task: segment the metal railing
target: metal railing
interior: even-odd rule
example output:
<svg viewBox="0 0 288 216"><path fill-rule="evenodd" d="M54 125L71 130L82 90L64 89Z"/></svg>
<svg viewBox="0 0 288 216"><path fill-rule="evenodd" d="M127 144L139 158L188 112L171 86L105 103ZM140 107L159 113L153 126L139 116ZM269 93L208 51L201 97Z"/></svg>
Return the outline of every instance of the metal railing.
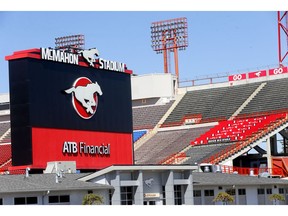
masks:
<svg viewBox="0 0 288 216"><path fill-rule="evenodd" d="M225 165L221 165L221 169L222 173L234 174L236 173L240 175L258 175L265 172L268 173L273 176L281 176L281 177L285 176L285 172L280 168L257 168L241 167L229 166Z"/></svg>

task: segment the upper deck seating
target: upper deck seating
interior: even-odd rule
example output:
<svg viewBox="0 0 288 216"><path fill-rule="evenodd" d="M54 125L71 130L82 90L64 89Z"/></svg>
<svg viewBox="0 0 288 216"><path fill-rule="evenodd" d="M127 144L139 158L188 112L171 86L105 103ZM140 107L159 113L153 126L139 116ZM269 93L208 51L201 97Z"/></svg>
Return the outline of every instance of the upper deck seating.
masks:
<svg viewBox="0 0 288 216"><path fill-rule="evenodd" d="M247 115L255 113L271 112L275 112L278 110L287 110L288 108L288 97L287 90L288 82L288 78L285 78L281 79L266 81L267 83L264 87L253 99L240 113L240 115L242 114Z"/></svg>
<svg viewBox="0 0 288 216"><path fill-rule="evenodd" d="M168 117L164 123L165 126L172 125L176 123L182 124L182 121L185 116L200 114L202 116L202 120L211 121L216 121L220 119L229 119L232 115L246 100L257 88L261 83L253 83L251 84L225 87L217 88L206 89L202 90L188 91L179 103Z"/></svg>
<svg viewBox="0 0 288 216"><path fill-rule="evenodd" d="M171 101L164 105L157 105L141 107L135 107L131 110L133 110L133 129L135 130L146 129L150 129L154 128L163 116L168 110L171 106L173 104L174 100Z"/></svg>

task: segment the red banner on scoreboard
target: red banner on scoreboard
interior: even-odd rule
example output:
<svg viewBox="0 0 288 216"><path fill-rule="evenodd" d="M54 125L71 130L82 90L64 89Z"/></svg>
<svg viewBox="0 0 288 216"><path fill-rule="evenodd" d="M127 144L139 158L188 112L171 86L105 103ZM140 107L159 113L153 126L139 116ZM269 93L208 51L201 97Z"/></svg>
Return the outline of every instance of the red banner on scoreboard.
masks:
<svg viewBox="0 0 288 216"><path fill-rule="evenodd" d="M246 78L246 74L244 73L242 74L238 74L232 75L227 78L229 78L229 82L234 81L245 80Z"/></svg>
<svg viewBox="0 0 288 216"><path fill-rule="evenodd" d="M47 165L47 162L54 161L76 161L77 169L102 169L109 166L117 164L122 164L129 165L133 164L133 159L132 134L124 133L101 132L91 131L85 131L61 129L41 128L32 128L32 137L33 143L32 147L33 161L32 167L45 169Z"/></svg>
<svg viewBox="0 0 288 216"><path fill-rule="evenodd" d="M264 77L267 75L266 72L266 70L262 70L260 71L252 72L248 73L248 77L249 79L253 78L257 78Z"/></svg>
<svg viewBox="0 0 288 216"><path fill-rule="evenodd" d="M279 68L271 69L270 68L269 73L270 77L272 75L277 75L281 74L288 73L287 67L281 67L283 68Z"/></svg>

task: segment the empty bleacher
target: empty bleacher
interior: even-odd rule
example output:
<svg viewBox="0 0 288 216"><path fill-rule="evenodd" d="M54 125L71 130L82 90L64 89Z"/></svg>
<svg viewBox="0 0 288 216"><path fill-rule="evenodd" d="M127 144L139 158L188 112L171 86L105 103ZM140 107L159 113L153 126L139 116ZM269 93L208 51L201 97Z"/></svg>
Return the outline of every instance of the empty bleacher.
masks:
<svg viewBox="0 0 288 216"><path fill-rule="evenodd" d="M288 82L288 78L284 78L280 79L267 81L266 85L240 113L240 115L250 115L254 113L269 112L275 112L278 110L287 110L288 108L288 97L287 90Z"/></svg>
<svg viewBox="0 0 288 216"><path fill-rule="evenodd" d="M186 164L195 165L195 163L200 164L204 159L208 158L214 154L224 149L228 146L232 145L232 143L226 143L224 144L214 144L202 145L194 146L188 149L185 153L186 153L186 157L189 158L182 164Z"/></svg>
<svg viewBox="0 0 288 216"><path fill-rule="evenodd" d="M1 115L0 118L0 123L4 121L10 121L10 115Z"/></svg>
<svg viewBox="0 0 288 216"><path fill-rule="evenodd" d="M267 116L260 122L256 123L256 126L249 131L248 134L243 133L243 136L246 136L245 139L235 142L225 148L214 153L210 158L207 155L205 163L218 163L227 158L239 152L244 150L245 152L245 148L249 147L249 151L251 149L251 145L259 140L269 133L270 133L284 124L287 124L288 117L286 113L278 113L280 114L275 114ZM200 146L204 146L206 145L202 145Z"/></svg>
<svg viewBox="0 0 288 216"><path fill-rule="evenodd" d="M245 140L246 138L259 130L261 130L266 127L269 123L275 120L279 115L267 115L269 116L250 117L252 118L237 119L219 122L220 123L190 143L193 145L198 145L216 143L231 142Z"/></svg>
<svg viewBox="0 0 288 216"><path fill-rule="evenodd" d="M2 140L1 138L0 143L11 143L11 130L7 131L7 132L3 138L2 136Z"/></svg>
<svg viewBox="0 0 288 216"><path fill-rule="evenodd" d="M0 140L4 134L10 129L10 122L0 122ZM1 143L1 139L0 141Z"/></svg>
<svg viewBox="0 0 288 216"><path fill-rule="evenodd" d="M135 164L157 164L172 155L182 150L186 147L190 145L190 140L194 139L209 130L212 126L206 126L206 127L175 130L160 131L143 145L135 151Z"/></svg>
<svg viewBox="0 0 288 216"><path fill-rule="evenodd" d="M194 114L202 114L202 118L204 113L209 112L212 108L215 102L215 101L220 100L221 96L229 89L226 87L222 87L224 88L208 89L202 90L188 91L179 103L168 117L164 123L164 125L169 125L169 124L173 125L175 123L181 123L182 119L185 115Z"/></svg>
<svg viewBox="0 0 288 216"><path fill-rule="evenodd" d="M261 83L252 83L250 84L234 86L229 87L228 91L225 92L222 97L218 100L210 111L203 114L204 119L211 119L220 117L224 117L228 120L232 115L245 101L258 87Z"/></svg>
<svg viewBox="0 0 288 216"><path fill-rule="evenodd" d="M168 110L171 106L173 104L174 100L173 100L163 105L156 105L140 107L133 107L132 112L133 110L133 130L147 129L151 129L154 128L163 116Z"/></svg>
<svg viewBox="0 0 288 216"><path fill-rule="evenodd" d="M228 119L245 101L257 88L261 83L253 83L251 84L225 87L217 88L206 89L202 90L188 91L178 105L167 118L163 125L168 126L177 123L181 124L182 119L186 116L193 114L201 114L203 120L222 119Z"/></svg>
<svg viewBox="0 0 288 216"><path fill-rule="evenodd" d="M242 119L238 119L220 122L219 125L217 125L191 142L192 145L183 151L173 155L169 158L163 161L162 160L162 164L171 164L175 163L188 164L197 164L205 162L206 163L218 158L222 158L222 155L227 155L227 151L231 151L232 154L237 153L237 151L242 149L250 143L259 137L259 133L267 132L275 126L279 125L279 123L285 121L286 116L285 112L281 114L277 114L266 116L261 116L252 118ZM248 140L245 145L244 140Z"/></svg>

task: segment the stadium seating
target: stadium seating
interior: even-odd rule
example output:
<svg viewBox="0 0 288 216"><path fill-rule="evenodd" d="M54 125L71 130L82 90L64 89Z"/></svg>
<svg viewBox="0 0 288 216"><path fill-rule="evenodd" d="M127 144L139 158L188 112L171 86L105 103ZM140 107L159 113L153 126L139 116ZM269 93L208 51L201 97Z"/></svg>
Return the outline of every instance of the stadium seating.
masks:
<svg viewBox="0 0 288 216"><path fill-rule="evenodd" d="M210 126L206 127L176 130L160 131L143 145L135 151L135 164L158 164L162 161L174 154L182 150L190 144L190 140L195 138L199 136L204 133L212 127Z"/></svg>
<svg viewBox="0 0 288 216"><path fill-rule="evenodd" d="M251 118L230 120L219 122L219 124L192 142L190 143L193 145L198 145L216 143L230 142L244 140L249 136L258 131L261 130L272 121L274 121L277 116L279 115L270 115L266 116L263 116Z"/></svg>
<svg viewBox="0 0 288 216"><path fill-rule="evenodd" d="M232 145L232 143L228 143L224 144L213 144L203 145L193 146L190 148L185 152L186 154L187 160L182 164L187 164L194 165L195 163L199 164L203 162L206 158L208 158L213 155L217 152L219 152L227 147Z"/></svg>
<svg viewBox="0 0 288 216"><path fill-rule="evenodd" d="M0 140L0 143L11 143L11 130L9 130L7 134Z"/></svg>
<svg viewBox="0 0 288 216"><path fill-rule="evenodd" d="M164 125L170 126L168 125L170 124L179 123L180 126L181 124L182 119L185 115L194 114L201 114L203 115L206 111L210 110L213 106L214 101L220 98L221 96L228 88L218 88L213 90L212 92L211 89L202 90L190 91L188 91L179 103L168 117L164 123Z"/></svg>
<svg viewBox="0 0 288 216"><path fill-rule="evenodd" d="M164 105L156 105L140 107L133 107L133 130L150 129L154 128L160 120L162 117L168 110L173 103L175 101L173 100Z"/></svg>
<svg viewBox="0 0 288 216"><path fill-rule="evenodd" d="M236 153L242 150L254 142L255 142L259 139L260 139L270 132L271 132L287 122L288 121L288 117L286 113L281 113L283 114L276 114L268 116L267 117L267 118L260 123L257 124L261 126L256 130L255 130L247 136L245 141L238 141L233 143L232 145L228 146L220 151L216 152L204 161L205 163L209 162L210 163L218 163Z"/></svg>
<svg viewBox="0 0 288 216"><path fill-rule="evenodd" d="M266 85L240 113L241 116L241 114L250 115L254 113L272 112L283 111L288 109L288 96L287 91L288 81L287 77L282 79L273 80L267 81Z"/></svg>
<svg viewBox="0 0 288 216"><path fill-rule="evenodd" d="M229 87L229 90L225 92L225 94L221 97L219 101L217 101L213 107L209 112L204 114L204 119L212 119L220 117L225 117L225 119L229 119L232 115L245 101L257 88L260 84L258 83L254 83L250 84L234 86Z"/></svg>
<svg viewBox="0 0 288 216"><path fill-rule="evenodd" d="M2 137L10 128L10 122L0 122L0 142L2 142L1 137L2 139Z"/></svg>
<svg viewBox="0 0 288 216"><path fill-rule="evenodd" d="M159 163L164 164L171 164L175 163L188 164L192 164L206 162L204 163L210 162L215 159L216 157L224 159L221 157L226 154L229 157L226 153L231 150L231 155L242 149L250 143L254 141L259 135L259 133L263 133L269 130L274 130L270 126L276 126L279 124L276 122L285 120L287 114L273 114L275 115L261 116L252 118L231 120L222 122L197 138L190 144L192 144L190 148L186 148L185 151L175 153L169 157L164 159ZM248 139L248 141L243 141Z"/></svg>
<svg viewBox="0 0 288 216"><path fill-rule="evenodd" d="M201 114L202 120L206 121L211 121L221 119L228 119L244 102L257 88L261 84L257 83L250 84L234 86L217 88L206 89L202 90L188 91L178 105L172 112L168 117L164 123L163 126L175 125L175 123L182 124L182 120L186 115L197 114Z"/></svg>
<svg viewBox="0 0 288 216"><path fill-rule="evenodd" d="M0 124L1 122L10 121L10 115L4 115L2 116L1 114L0 119Z"/></svg>

